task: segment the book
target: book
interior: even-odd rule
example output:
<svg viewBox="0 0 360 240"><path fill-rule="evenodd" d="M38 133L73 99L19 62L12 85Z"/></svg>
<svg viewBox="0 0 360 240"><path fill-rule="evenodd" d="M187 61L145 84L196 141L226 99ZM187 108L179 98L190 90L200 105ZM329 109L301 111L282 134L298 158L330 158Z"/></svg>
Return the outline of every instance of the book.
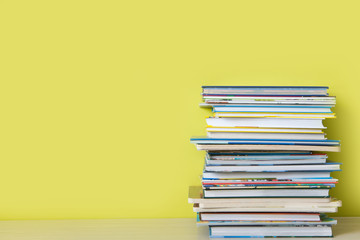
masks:
<svg viewBox="0 0 360 240"><path fill-rule="evenodd" d="M339 200L333 199L329 202L323 203L308 202L304 202L296 201L298 202L285 201L277 202L279 201L267 202L245 202L241 203L233 202L220 202L222 201L211 203L200 203L198 204L199 208L211 209L216 208L220 209L227 208L262 208L260 209L267 208L265 209L283 208L288 209L286 208L293 209L297 208L299 209L310 208L314 209L315 208L326 208L330 207L332 208L337 207L341 207L343 203Z"/></svg>
<svg viewBox="0 0 360 240"><path fill-rule="evenodd" d="M247 105L257 106L276 105L282 105L305 106L328 106L333 107L336 103L336 98L332 96L324 97L311 97L289 96L243 96L227 95L229 96L219 95L203 94L204 103L200 103L200 107L212 107L216 106Z"/></svg>
<svg viewBox="0 0 360 240"><path fill-rule="evenodd" d="M268 208L264 207L245 207L223 208L202 208L195 204L194 203L193 211L196 212L200 212L204 213L209 212L230 212L228 213L235 212L268 212L289 213L297 213L301 212L312 213L336 213L338 208L336 207L315 207L311 206L305 207L306 206L301 207L297 206L291 207L287 206L269 207Z"/></svg>
<svg viewBox="0 0 360 240"><path fill-rule="evenodd" d="M291 160L300 159L327 159L327 154L321 153L316 154L311 152L207 152L206 154L206 158L210 160L288 160L293 159Z"/></svg>
<svg viewBox="0 0 360 240"><path fill-rule="evenodd" d="M265 95L269 96L273 95L288 96L327 96L327 87L293 87L295 86L287 87L265 86L254 87L238 86L203 86L203 94L231 95Z"/></svg>
<svg viewBox="0 0 360 240"><path fill-rule="evenodd" d="M199 150L214 151L229 151L256 150L260 150L258 151L267 150L273 150L296 151L307 151L336 152L340 152L340 146L323 146L301 145L267 145L263 144L259 145L252 144L233 144L229 145L223 144L196 144L196 148Z"/></svg>
<svg viewBox="0 0 360 240"><path fill-rule="evenodd" d="M284 213L243 213L200 213L199 215L201 220L208 221L315 221L320 222L320 213L298 213L294 214Z"/></svg>
<svg viewBox="0 0 360 240"><path fill-rule="evenodd" d="M212 138L231 138L238 139L236 138L245 139L275 139L296 140L325 140L325 134L323 133L281 133L259 132L230 132L224 131L226 132L209 132L207 133L207 137Z"/></svg>
<svg viewBox="0 0 360 240"><path fill-rule="evenodd" d="M324 164L296 165L247 165L243 166L239 165L211 165L205 164L204 170L210 172L272 172L295 171L297 172L302 171L335 171L340 170L340 163L332 163L328 162Z"/></svg>
<svg viewBox="0 0 360 240"><path fill-rule="evenodd" d="M208 172L204 171L202 175L202 180L209 179L217 179L215 180L222 179L230 180L241 179L273 179L280 180L285 179L283 180L290 179L305 179L309 178L322 179L329 179L330 177L330 173L329 171L317 172Z"/></svg>
<svg viewBox="0 0 360 240"><path fill-rule="evenodd" d="M272 117L266 118L257 117L249 118L232 118L210 117L205 119L208 126L215 127L242 127L265 128L294 128L299 129L297 128L312 129L324 129L324 126L322 122L323 118L312 119L302 118L301 119L295 118L270 118Z"/></svg>
<svg viewBox="0 0 360 240"><path fill-rule="evenodd" d="M262 113L266 112L271 113L332 113L331 108L330 106L316 106L308 105L304 106L282 105L264 105L266 106L259 105L255 106L251 105L227 105L223 106L214 106L213 108L213 112L230 112L234 113L236 112L241 113L239 112L251 113L251 112L255 113L259 112Z"/></svg>
<svg viewBox="0 0 360 240"><path fill-rule="evenodd" d="M205 162L207 166L226 165L237 165L241 166L252 165L294 165L315 164L321 164L326 163L326 159L319 158L311 159L292 159L284 160L286 159L278 160L270 160L272 159L264 160L215 160L207 159L206 157Z"/></svg>
<svg viewBox="0 0 360 240"><path fill-rule="evenodd" d="M233 189L229 190L223 189L225 190L204 190L204 198L217 198L222 197L220 198L233 197L329 197L329 189L249 189L241 190Z"/></svg>
<svg viewBox="0 0 360 240"><path fill-rule="evenodd" d="M239 113L225 112L227 113L221 112L222 113L217 112L215 114L214 112L214 117L221 118L219 117L226 118L261 118L259 117L267 118L280 119L278 118L293 119L318 119L335 118L335 114L329 113L316 114L314 113L301 113L303 114L295 113L267 113L269 112L263 113Z"/></svg>
<svg viewBox="0 0 360 240"><path fill-rule="evenodd" d="M272 144L277 145L304 145L321 146L325 145L326 146L337 146L341 143L337 140L318 140L296 139L263 139L259 138L255 139L231 138L212 138L205 136L201 136L203 137L192 137L190 140L191 143L198 144L253 144L257 144L257 145L261 144L268 145Z"/></svg>
<svg viewBox="0 0 360 240"><path fill-rule="evenodd" d="M303 221L293 220L289 221L267 220L203 220L201 216L203 214L217 214L215 213L198 213L197 216L197 225L200 226L229 226L233 225L238 226L282 226L295 226L304 225L311 226L328 225L328 226L332 225L337 224L337 220L328 217L324 214L320 214L320 220L318 221ZM289 213L292 214L298 214L296 213ZM232 213L226 213L229 214L234 214ZM272 213L267 213L270 214Z"/></svg>
<svg viewBox="0 0 360 240"><path fill-rule="evenodd" d="M236 132L253 133L251 132L257 133L261 132L262 133L305 133L316 134L314 133L322 134L324 133L322 129L311 129L291 128L270 128L250 127L207 127L206 130L208 132Z"/></svg>
<svg viewBox="0 0 360 240"><path fill-rule="evenodd" d="M210 237L214 238L235 237L296 237L332 237L332 231L331 226L323 225L325 226L314 226L301 225L297 226L210 226Z"/></svg>
<svg viewBox="0 0 360 240"><path fill-rule="evenodd" d="M248 204L252 203L259 204L278 204L282 205L291 204L299 204L306 203L310 204L325 203L329 203L335 199L327 197L302 198L293 197L289 198L285 197L273 197L269 196L262 198L204 198L203 191L201 186L190 186L189 189L188 202L192 204Z"/></svg>

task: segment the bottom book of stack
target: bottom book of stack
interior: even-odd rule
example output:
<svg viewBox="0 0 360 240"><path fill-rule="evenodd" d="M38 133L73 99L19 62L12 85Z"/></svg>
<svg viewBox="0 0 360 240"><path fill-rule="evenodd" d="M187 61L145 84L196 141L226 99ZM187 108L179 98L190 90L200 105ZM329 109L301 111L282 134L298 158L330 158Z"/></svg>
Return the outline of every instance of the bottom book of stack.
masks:
<svg viewBox="0 0 360 240"><path fill-rule="evenodd" d="M235 237L239 238L254 237L332 237L332 230L331 225L337 224L337 221L326 216L323 212L336 212L337 207L341 206L341 201L329 197L299 198L294 197L288 198L203 198L203 191L202 187L190 187L189 192L189 203L194 204L194 211L197 212L197 224L209 226L210 237L217 238L226 238Z"/></svg>

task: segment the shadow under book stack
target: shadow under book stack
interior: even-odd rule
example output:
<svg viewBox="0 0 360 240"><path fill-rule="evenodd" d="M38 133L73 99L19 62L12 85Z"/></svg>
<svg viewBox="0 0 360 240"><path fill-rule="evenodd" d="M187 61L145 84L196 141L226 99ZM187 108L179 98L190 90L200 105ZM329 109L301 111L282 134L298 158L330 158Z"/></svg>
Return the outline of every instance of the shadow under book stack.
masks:
<svg viewBox="0 0 360 240"><path fill-rule="evenodd" d="M205 163L201 187L189 187L189 201L197 215L197 225L208 225L211 237L332 237L331 226L337 222L324 214L335 212L342 202L329 196L329 189L334 187L338 180L331 177L330 172L340 170L340 163L328 161L326 152L340 152L340 143L336 140L329 140L325 137L323 119L336 117L331 109L336 103L336 98L328 95L328 87L300 86L264 86L260 87L238 86L203 86L203 102L200 107L212 107L214 116L206 119L207 127L207 137L192 137L191 142L195 144L198 150L206 151Z"/></svg>

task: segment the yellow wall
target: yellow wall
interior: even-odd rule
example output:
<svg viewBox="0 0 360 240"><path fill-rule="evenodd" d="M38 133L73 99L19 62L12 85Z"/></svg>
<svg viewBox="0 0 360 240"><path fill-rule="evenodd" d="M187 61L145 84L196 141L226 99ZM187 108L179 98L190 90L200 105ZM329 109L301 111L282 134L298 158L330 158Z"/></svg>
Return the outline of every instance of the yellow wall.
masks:
<svg viewBox="0 0 360 240"><path fill-rule="evenodd" d="M359 183L360 161L359 140L360 33L359 1L308 0L298 1L262 0L148 1L65 1L9 1L0 1L0 219L129 218L168 217L194 217L191 207L187 202L187 189L189 185L198 185L203 163L203 153L197 151L189 142L190 135L204 135L205 118L211 112L199 108L201 85L330 85L330 93L338 97L337 120L327 120L329 138L342 139L342 153L331 154L331 159L344 163L343 172L334 175L342 180L332 193L344 202L338 216L360 216Z"/></svg>

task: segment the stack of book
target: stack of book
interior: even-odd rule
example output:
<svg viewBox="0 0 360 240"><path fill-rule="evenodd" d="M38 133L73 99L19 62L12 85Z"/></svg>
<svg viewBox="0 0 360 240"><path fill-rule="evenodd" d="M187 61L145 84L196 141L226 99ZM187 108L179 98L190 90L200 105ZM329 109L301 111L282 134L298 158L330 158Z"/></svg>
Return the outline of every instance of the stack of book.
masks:
<svg viewBox="0 0 360 240"><path fill-rule="evenodd" d="M197 215L197 224L209 226L211 237L332 237L331 226L337 222L324 214L335 212L342 202L329 196L329 191L339 181L330 176L331 171L340 171L340 163L329 161L326 152L340 152L340 143L336 140L328 140L324 132L323 119L336 117L331 109L336 103L336 98L328 95L328 87L279 87L203 86L203 102L200 107L209 107L213 109L214 116L206 119L208 136L191 138L197 149L206 151L205 163L201 187L189 187L189 201Z"/></svg>

